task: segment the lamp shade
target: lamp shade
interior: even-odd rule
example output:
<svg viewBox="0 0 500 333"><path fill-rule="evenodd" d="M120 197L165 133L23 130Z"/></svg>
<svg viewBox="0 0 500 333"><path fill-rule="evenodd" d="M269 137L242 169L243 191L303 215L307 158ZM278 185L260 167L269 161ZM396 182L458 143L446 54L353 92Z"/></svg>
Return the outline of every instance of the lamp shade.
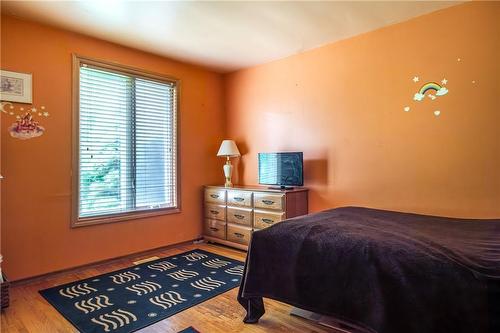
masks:
<svg viewBox="0 0 500 333"><path fill-rule="evenodd" d="M234 141L232 140L223 140L223 141L216 156L232 157L242 156L241 155Z"/></svg>

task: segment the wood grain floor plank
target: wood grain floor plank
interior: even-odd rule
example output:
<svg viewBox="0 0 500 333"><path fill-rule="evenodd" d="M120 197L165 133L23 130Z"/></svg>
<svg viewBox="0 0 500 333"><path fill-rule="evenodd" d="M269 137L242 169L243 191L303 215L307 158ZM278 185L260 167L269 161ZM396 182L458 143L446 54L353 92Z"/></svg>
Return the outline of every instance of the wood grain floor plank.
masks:
<svg viewBox="0 0 500 333"><path fill-rule="evenodd" d="M244 261L246 252L221 246L204 244L183 245L151 252L146 255L134 255L109 262L86 267L47 276L42 279L15 285L11 289L11 305L1 314L1 333L69 333L78 332L71 324L40 296L39 290L87 278L132 266L134 261L141 260L154 255L160 257L170 256L198 248L231 258ZM233 332L252 333L281 332L286 333L295 332L326 333L335 331L305 320L289 315L292 306L272 300L265 300L266 313L258 324L245 324L241 321L246 313L236 300L238 288L229 291L138 331L142 333L175 333L187 327L192 326L204 333L224 333Z"/></svg>

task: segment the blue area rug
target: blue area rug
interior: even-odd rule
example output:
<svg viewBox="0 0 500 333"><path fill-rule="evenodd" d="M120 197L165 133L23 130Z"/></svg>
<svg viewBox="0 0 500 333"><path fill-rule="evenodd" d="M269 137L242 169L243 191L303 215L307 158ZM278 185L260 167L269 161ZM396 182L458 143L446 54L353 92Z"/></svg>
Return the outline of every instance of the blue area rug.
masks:
<svg viewBox="0 0 500 333"><path fill-rule="evenodd" d="M40 294L82 333L98 333L107 332L126 333L138 330L236 287L240 284L243 267L242 262L197 249L191 251L145 263L109 273L40 291Z"/></svg>

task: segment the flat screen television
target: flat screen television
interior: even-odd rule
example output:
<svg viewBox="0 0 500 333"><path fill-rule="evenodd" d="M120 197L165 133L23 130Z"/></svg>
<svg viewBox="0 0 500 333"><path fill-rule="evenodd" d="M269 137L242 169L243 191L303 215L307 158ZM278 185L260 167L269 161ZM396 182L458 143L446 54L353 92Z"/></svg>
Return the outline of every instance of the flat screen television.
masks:
<svg viewBox="0 0 500 333"><path fill-rule="evenodd" d="M279 186L282 190L290 186L303 186L303 152L278 152L276 153L259 153L258 156L259 184L266 185L274 185Z"/></svg>

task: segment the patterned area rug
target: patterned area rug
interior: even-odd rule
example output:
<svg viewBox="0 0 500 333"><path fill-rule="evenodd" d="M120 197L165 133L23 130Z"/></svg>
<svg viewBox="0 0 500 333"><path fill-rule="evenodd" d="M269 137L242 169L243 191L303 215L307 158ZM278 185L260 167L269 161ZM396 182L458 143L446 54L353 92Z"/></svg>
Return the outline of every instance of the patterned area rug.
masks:
<svg viewBox="0 0 500 333"><path fill-rule="evenodd" d="M124 333L132 332L150 325L238 286L239 286L243 269L242 262L201 250L194 250L109 273L40 291L40 294L82 333L99 333L103 332Z"/></svg>

